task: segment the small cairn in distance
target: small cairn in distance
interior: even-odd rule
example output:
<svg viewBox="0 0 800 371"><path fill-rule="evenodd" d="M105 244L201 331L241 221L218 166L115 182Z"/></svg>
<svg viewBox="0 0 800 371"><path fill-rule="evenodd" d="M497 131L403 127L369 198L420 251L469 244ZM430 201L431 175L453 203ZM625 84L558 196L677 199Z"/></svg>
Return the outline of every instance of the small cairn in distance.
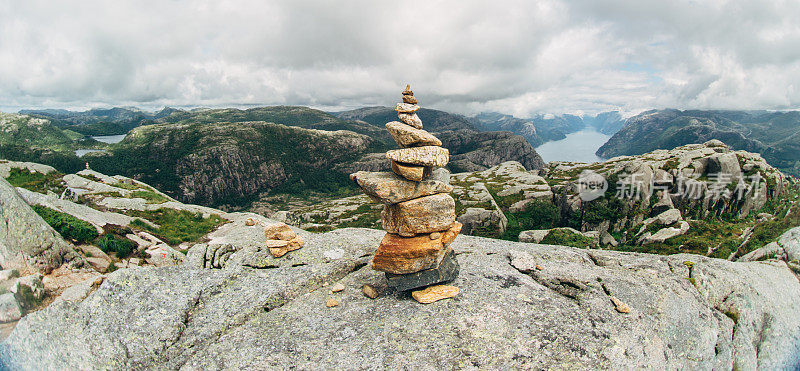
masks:
<svg viewBox="0 0 800 371"><path fill-rule="evenodd" d="M402 292L454 280L458 274L459 267L453 251L449 246L459 233L462 225L456 221L454 199L450 194L454 188L449 184L449 172L443 168L449 161L449 150L441 147L442 141L423 129L423 124L417 113L419 107L410 87L406 85L401 102L396 105L399 120L386 123L386 128L400 149L388 151L386 155L390 163L392 172L370 172L360 171L349 175L372 200L385 204L381 215L383 228L387 232L382 240L372 261L372 268L386 273L389 286Z"/></svg>

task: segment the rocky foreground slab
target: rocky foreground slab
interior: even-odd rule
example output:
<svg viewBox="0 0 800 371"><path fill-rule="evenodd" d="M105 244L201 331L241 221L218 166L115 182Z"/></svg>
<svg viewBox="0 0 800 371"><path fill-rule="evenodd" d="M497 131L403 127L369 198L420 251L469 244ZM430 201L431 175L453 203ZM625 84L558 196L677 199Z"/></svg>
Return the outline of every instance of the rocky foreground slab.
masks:
<svg viewBox="0 0 800 371"><path fill-rule="evenodd" d="M228 258L221 269L208 269L205 252L190 250L185 265L170 267L133 267L108 274L102 284L81 301L61 301L24 317L2 347L4 366L26 369L134 369L357 368L569 368L750 369L793 368L800 364L800 282L783 261L733 262L690 255L663 256L558 247L463 236L452 243L463 273L452 283L461 290L455 298L424 305L387 288L384 274L366 266L385 232L367 229L343 229L321 234L301 233L306 246L277 260L267 253L242 248ZM380 294L372 300L361 292L366 283ZM345 287L342 291L330 290L339 283ZM338 306L325 306L333 298Z"/></svg>

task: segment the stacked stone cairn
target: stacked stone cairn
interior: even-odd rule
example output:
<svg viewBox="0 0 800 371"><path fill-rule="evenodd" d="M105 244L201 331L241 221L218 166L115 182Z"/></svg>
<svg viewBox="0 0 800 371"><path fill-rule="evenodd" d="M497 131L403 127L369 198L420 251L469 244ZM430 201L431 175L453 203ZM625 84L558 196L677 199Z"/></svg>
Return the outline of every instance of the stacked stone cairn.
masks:
<svg viewBox="0 0 800 371"><path fill-rule="evenodd" d="M449 161L449 151L441 147L442 141L423 129L422 122L415 112L419 110L418 103L408 85L402 96L403 102L396 105L399 120L386 123L387 130L401 149L388 151L386 155L390 162L392 172L371 172L359 171L350 176L370 198L385 205L381 215L383 228L387 232L382 240L372 261L372 268L386 273L389 286L401 291L406 291L453 280L457 276L459 268L450 244L460 232L462 225L456 221L455 202L449 193L454 189L449 183L449 172L443 168Z"/></svg>

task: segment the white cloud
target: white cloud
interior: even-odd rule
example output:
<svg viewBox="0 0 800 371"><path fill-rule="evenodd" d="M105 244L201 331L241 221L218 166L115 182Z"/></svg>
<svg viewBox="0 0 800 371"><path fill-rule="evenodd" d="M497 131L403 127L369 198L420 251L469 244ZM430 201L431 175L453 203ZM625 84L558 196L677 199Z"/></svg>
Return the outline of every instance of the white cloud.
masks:
<svg viewBox="0 0 800 371"><path fill-rule="evenodd" d="M592 1L409 1L391 3L362 0L346 2L288 0L278 1L114 1L90 0L57 2L0 0L0 109L136 105L154 109L166 105L229 106L239 104L302 104L332 109L374 105L392 105L406 81L411 83L424 106L468 113L489 109L525 116L543 112L593 112L617 108L627 112L651 108L787 109L800 107L800 27L794 18L800 11L800 3L793 1Z"/></svg>

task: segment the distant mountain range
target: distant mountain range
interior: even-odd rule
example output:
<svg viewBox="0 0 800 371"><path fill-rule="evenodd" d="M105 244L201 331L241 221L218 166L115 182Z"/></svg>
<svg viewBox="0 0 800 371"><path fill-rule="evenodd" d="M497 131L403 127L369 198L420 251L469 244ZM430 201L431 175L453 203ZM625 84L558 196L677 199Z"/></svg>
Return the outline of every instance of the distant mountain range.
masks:
<svg viewBox="0 0 800 371"><path fill-rule="evenodd" d="M96 109L83 112L60 110L20 111L31 116L3 114L0 151L5 159L48 163L68 173L80 170L85 162L105 173L124 175L144 180L183 201L210 205L239 204L266 192L315 192L343 194L355 190L345 174L359 170L387 170L387 162L381 153L396 146L384 128L385 123L396 119L396 112L391 107L371 107L332 113L298 106L274 106L246 109L202 109L184 110L167 108L154 113L131 108ZM528 169L540 169L545 165L533 147L588 127L613 136L597 153L601 157L642 154L659 148L670 149L681 145L719 139L733 147L762 154L769 163L790 174L800 174L800 112L732 111L689 111L669 110L649 111L625 120L615 111L592 116L560 115L541 115L527 120L497 113L485 113L472 117L423 108L418 113L428 131L436 134L451 153L450 169L454 172L479 171L509 160L518 161ZM130 133L122 143L107 145L91 140L88 135L107 135ZM106 153L93 153L78 159L72 151L79 148L105 149Z"/></svg>
<svg viewBox="0 0 800 371"><path fill-rule="evenodd" d="M167 107L157 112L149 112L134 108L115 107L107 109L94 109L79 112L60 109L30 110L22 110L18 113L48 119L56 126L86 135L114 135L125 134L135 127L152 123L156 120L167 116L180 110Z"/></svg>
<svg viewBox="0 0 800 371"><path fill-rule="evenodd" d="M134 120L126 125L135 126L121 143L107 146L104 153L92 153L72 162L80 164L87 161L92 168L105 173L125 175L151 183L177 199L208 205L243 205L267 192L301 195L309 192L336 195L349 194L357 189L347 176L353 171L386 169L388 163L383 152L397 146L384 128L385 123L396 119L396 112L388 106L338 113L340 117L307 107L287 106L274 106L248 109L217 109L173 110L168 115L150 114L129 110L115 110L116 115L104 115L105 119L118 119L120 125L126 115ZM451 171L463 171L484 169L509 160L519 161L530 169L542 168L544 164L531 145L522 137L506 132L478 132L466 118L437 110L422 110L419 114L428 130L440 137L451 154ZM37 117L58 113L62 126L69 118L72 126L85 125L90 122L104 123L85 113L72 116L63 112L38 111ZM44 122L56 129L47 119L33 118ZM67 171L77 168L75 163Z"/></svg>
<svg viewBox="0 0 800 371"><path fill-rule="evenodd" d="M711 139L718 139L736 149L759 153L772 165L787 173L800 177L800 111L773 112L765 111L721 111L664 109L647 111L628 119L624 127L614 135L597 151L597 155L606 158L622 155L637 155L657 149L669 149L692 143L702 143Z"/></svg>
<svg viewBox="0 0 800 371"><path fill-rule="evenodd" d="M539 115L532 118L523 119L500 113L492 112L479 114L471 118L477 128L484 131L509 131L522 136L535 147L550 141L560 140L565 138L567 134L579 131L587 127L592 127L604 134L611 135L617 131L623 126L625 121L617 111L603 113L593 116L580 116L568 114L558 115Z"/></svg>

